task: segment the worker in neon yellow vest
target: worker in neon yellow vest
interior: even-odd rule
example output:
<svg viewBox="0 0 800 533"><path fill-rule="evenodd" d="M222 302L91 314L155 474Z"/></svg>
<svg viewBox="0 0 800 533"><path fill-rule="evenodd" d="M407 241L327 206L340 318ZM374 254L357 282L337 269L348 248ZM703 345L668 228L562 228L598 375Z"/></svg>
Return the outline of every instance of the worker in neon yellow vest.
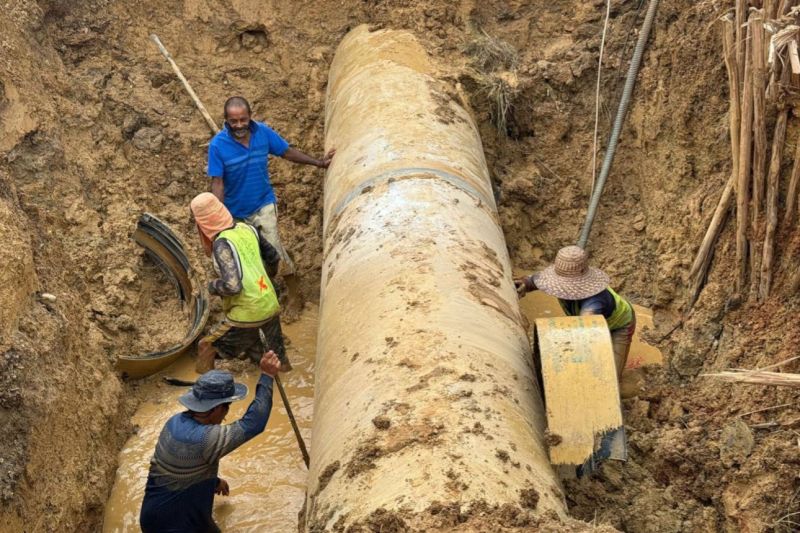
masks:
<svg viewBox="0 0 800 533"><path fill-rule="evenodd" d="M520 298L532 290L539 290L557 298L562 308L567 316L601 315L605 317L610 331L617 373L620 377L626 364L636 325L636 318L632 305L609 287L609 277L599 269L588 266L588 257L586 252L578 246L567 246L558 251L554 264L539 273L514 280Z"/></svg>
<svg viewBox="0 0 800 533"><path fill-rule="evenodd" d="M279 320L280 307L270 276L275 275L280 257L274 247L251 226L243 222L234 222L232 215L217 197L208 192L197 195L191 202L190 206L204 250L212 259L217 277L208 283L209 294L220 296L225 317L211 332L199 341L196 371L201 374L214 368L215 355L225 358L249 358L257 364L265 352L273 350L281 361L283 371L291 368L286 357L284 343ZM259 329L265 333L269 346L262 346Z"/></svg>

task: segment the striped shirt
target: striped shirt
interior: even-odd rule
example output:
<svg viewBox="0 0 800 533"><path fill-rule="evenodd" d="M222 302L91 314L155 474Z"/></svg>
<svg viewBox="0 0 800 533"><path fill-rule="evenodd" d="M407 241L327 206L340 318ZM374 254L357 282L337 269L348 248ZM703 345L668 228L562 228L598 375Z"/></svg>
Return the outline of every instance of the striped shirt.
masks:
<svg viewBox="0 0 800 533"><path fill-rule="evenodd" d="M151 462L140 517L140 524L144 532L167 532L214 531L215 526L212 516L212 510L220 459L263 431L267 423L272 405L272 377L262 374L257 385L255 396L243 417L234 423L225 425L199 424L189 412L178 413L169 419L162 430Z"/></svg>
<svg viewBox="0 0 800 533"><path fill-rule="evenodd" d="M228 126L213 137L208 149L208 176L222 178L224 186L224 204L235 218L243 219L258 211L264 206L277 201L269 178L268 155L283 156L289 147L289 143L267 125L251 119L249 144L246 148L232 136Z"/></svg>

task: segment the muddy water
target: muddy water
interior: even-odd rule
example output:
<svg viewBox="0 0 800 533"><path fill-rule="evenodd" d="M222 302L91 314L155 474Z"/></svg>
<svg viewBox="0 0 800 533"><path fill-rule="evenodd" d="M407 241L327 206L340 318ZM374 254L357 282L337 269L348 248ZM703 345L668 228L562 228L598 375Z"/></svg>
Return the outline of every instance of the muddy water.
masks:
<svg viewBox="0 0 800 533"><path fill-rule="evenodd" d="M646 365L663 363L663 356L659 349L646 343L640 336L644 329L653 329L653 315L652 310L638 305L634 305L637 321L637 325L627 363L625 369L635 369ZM564 314L556 298L539 291L533 291L520 300L520 308L522 312L531 323L538 318L554 316L563 316Z"/></svg>
<svg viewBox="0 0 800 533"><path fill-rule="evenodd" d="M230 484L230 497L215 497L214 515L219 526L226 532L297 531L297 515L303 502L307 472L279 394L275 389L272 413L265 432L221 460L219 475ZM103 533L139 532L138 517L151 456L161 429L168 418L183 409L176 400L187 388L164 385L159 379L143 385L140 394L151 399L143 403L132 420L139 429L128 441L119 456L119 466L114 487L107 503L104 521ZM306 308L297 321L282 327L289 342L287 353L295 368L292 372L282 375L282 380L304 438L309 446L313 403L313 373L317 326L317 308ZM230 367L237 379L245 382L250 390L247 399L233 404L225 422L231 422L242 416L253 396L259 373L253 365L234 362ZM196 379L191 358L185 356L161 374L189 380Z"/></svg>

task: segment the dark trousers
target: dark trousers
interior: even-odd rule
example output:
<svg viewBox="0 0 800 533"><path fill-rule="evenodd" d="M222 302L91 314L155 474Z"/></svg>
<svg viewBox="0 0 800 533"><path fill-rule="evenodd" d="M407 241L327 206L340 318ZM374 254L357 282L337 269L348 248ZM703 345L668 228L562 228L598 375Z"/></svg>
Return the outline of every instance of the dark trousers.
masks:
<svg viewBox="0 0 800 533"><path fill-rule="evenodd" d="M240 327L225 320L212 330L205 338L217 351L221 358L249 358L257 364L261 359L263 353L270 350L274 351L283 364L286 359L286 351L280 323L279 314L259 327ZM261 342L259 330L263 331L267 342L265 347Z"/></svg>

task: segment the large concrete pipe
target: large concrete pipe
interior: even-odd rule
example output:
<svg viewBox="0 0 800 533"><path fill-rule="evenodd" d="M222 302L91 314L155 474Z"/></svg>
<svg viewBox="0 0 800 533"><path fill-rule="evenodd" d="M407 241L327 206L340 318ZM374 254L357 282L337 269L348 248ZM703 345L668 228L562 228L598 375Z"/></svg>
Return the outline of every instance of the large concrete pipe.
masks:
<svg viewBox="0 0 800 533"><path fill-rule="evenodd" d="M543 446L543 416L526 336L512 280L510 262L496 210L480 138L470 115L455 102L435 76L436 68L411 33L395 31L370 31L363 25L347 35L338 48L330 70L326 112L326 148L338 148L327 176L325 195L325 241L310 474L303 526L309 531L336 530L381 519L405 522L405 528L419 529L455 509L461 523L473 513L512 512L516 517L565 516L563 496Z"/></svg>

